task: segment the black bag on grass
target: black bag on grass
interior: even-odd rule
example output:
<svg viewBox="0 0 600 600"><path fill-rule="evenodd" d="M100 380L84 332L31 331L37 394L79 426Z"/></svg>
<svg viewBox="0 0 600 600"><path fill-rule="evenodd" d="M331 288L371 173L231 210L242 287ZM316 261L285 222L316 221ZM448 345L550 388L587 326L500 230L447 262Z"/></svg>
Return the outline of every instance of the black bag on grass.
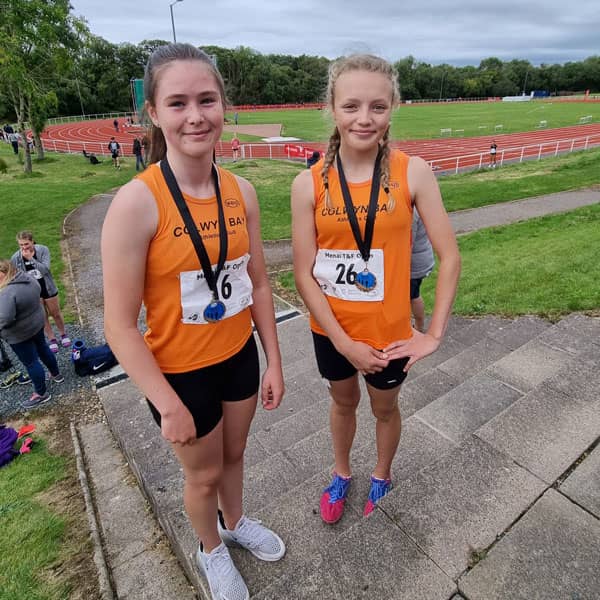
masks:
<svg viewBox="0 0 600 600"><path fill-rule="evenodd" d="M96 347L86 348L85 343L81 340L76 340L73 344L71 358L76 374L80 376L84 376L91 375L105 371L119 363L107 343Z"/></svg>

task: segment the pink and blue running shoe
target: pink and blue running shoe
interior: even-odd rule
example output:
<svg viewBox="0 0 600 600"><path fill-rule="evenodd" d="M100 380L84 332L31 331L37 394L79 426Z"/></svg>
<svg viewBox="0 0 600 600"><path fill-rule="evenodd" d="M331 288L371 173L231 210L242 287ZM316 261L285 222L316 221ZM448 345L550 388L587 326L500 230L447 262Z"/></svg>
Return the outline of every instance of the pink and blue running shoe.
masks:
<svg viewBox="0 0 600 600"><path fill-rule="evenodd" d="M372 513L376 505L382 497L383 498L392 488L392 483L390 479L379 479L371 475L371 486L367 502L364 509L363 516L366 516Z"/></svg>
<svg viewBox="0 0 600 600"><path fill-rule="evenodd" d="M330 484L324 491L321 497L320 504L320 511L323 521L329 524L333 524L340 520L344 512L345 504L351 481L351 477L345 478L334 473L333 478Z"/></svg>

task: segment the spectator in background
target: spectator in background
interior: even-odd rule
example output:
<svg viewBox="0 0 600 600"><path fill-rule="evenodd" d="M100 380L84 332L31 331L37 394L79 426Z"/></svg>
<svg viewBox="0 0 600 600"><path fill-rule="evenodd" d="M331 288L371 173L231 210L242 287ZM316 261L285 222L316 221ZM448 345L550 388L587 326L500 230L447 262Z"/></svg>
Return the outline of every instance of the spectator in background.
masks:
<svg viewBox="0 0 600 600"><path fill-rule="evenodd" d="M108 148L111 153L112 161L113 161L113 165L116 169L120 170L120 144L116 141L114 137L112 137L108 145Z"/></svg>
<svg viewBox="0 0 600 600"><path fill-rule="evenodd" d="M239 116L237 111L235 112L234 113L234 124L237 125L238 125Z"/></svg>
<svg viewBox="0 0 600 600"><path fill-rule="evenodd" d="M148 162L149 150L150 146L148 137L145 133L141 140L141 143L143 151L143 159L145 164L149 163Z"/></svg>
<svg viewBox="0 0 600 600"><path fill-rule="evenodd" d="M115 131L115 132L119 133L119 121L116 119L114 119L113 124Z"/></svg>
<svg viewBox="0 0 600 600"><path fill-rule="evenodd" d="M237 161L239 157L240 141L236 134L234 134L234 136L231 141L231 145L233 158L233 162L237 162Z"/></svg>
<svg viewBox="0 0 600 600"><path fill-rule="evenodd" d="M142 144L139 138L135 137L133 144L133 153L136 159L136 171L142 170L144 170L146 167L144 160Z"/></svg>
<svg viewBox="0 0 600 600"><path fill-rule="evenodd" d="M490 167L492 168L496 168L497 146L495 139L491 144L490 149Z"/></svg>
<svg viewBox="0 0 600 600"><path fill-rule="evenodd" d="M17 132L11 131L8 135L8 140L11 145L12 145L13 151L15 155L18 155L19 151L19 146L20 136Z"/></svg>
<svg viewBox="0 0 600 600"><path fill-rule="evenodd" d="M318 151L314 151L311 156L307 158L306 166L309 168L311 167L319 161L320 157L320 152Z"/></svg>
<svg viewBox="0 0 600 600"><path fill-rule="evenodd" d="M52 317L60 335L60 344L65 348L70 347L71 341L66 333L64 320L60 308L58 290L50 271L50 252L46 246L35 243L32 232L26 230L18 233L16 237L20 249L11 256L11 261L16 268L25 272L36 280L39 284L41 301L44 307L46 316L44 326L49 342L50 349L53 353L57 353L59 349L59 344L54 334L49 318Z"/></svg>
<svg viewBox="0 0 600 600"><path fill-rule="evenodd" d="M414 319L414 328L423 333L425 330L425 307L423 299L420 294L420 289L423 279L431 273L435 265L434 253L424 225L416 208L413 211L412 236L411 269L410 290L411 308Z"/></svg>
<svg viewBox="0 0 600 600"><path fill-rule="evenodd" d="M28 377L21 376L19 383L33 382L34 391L30 398L21 403L24 409L31 409L51 399L51 395L47 388L45 372L40 361L46 366L50 373L50 381L61 384L65 379L60 373L56 359L48 347L44 335L44 311L40 302L40 286L38 281L17 269L11 261L0 259L0 336L6 340L27 371Z"/></svg>

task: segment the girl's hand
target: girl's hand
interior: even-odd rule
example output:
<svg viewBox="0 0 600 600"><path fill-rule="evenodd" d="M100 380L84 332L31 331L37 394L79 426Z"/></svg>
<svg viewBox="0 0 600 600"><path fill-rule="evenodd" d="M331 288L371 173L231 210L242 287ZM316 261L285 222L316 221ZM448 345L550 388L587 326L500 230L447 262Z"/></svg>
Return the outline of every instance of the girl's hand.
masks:
<svg viewBox="0 0 600 600"><path fill-rule="evenodd" d="M280 405L284 392L284 384L282 371L280 367L267 367L267 368L263 375L261 389L261 399L262 405L265 410L271 410L275 409Z"/></svg>
<svg viewBox="0 0 600 600"><path fill-rule="evenodd" d="M407 340L400 340L393 342L383 350L389 356L390 360L408 357L410 358L403 371L407 372L415 362L431 354L437 350L442 341L427 333L422 333L413 328L413 337Z"/></svg>
<svg viewBox="0 0 600 600"><path fill-rule="evenodd" d="M341 352L354 367L363 375L370 374L382 371L389 363L390 358L385 352L381 352L362 342L353 341Z"/></svg>
<svg viewBox="0 0 600 600"><path fill-rule="evenodd" d="M32 259L34 255L35 251L33 248L25 248L21 250L21 252L23 259L28 260Z"/></svg>
<svg viewBox="0 0 600 600"><path fill-rule="evenodd" d="M173 412L161 417L161 432L163 437L171 443L184 445L192 443L196 440L197 434L195 424L191 413L183 403L180 403L180 407Z"/></svg>

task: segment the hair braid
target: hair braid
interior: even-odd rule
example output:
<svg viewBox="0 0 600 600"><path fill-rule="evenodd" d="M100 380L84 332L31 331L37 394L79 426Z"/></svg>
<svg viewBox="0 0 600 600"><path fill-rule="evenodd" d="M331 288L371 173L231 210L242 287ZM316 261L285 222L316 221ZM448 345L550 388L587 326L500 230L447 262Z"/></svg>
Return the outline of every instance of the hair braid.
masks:
<svg viewBox="0 0 600 600"><path fill-rule="evenodd" d="M393 212L395 205L395 201L393 196L390 192L390 156L389 133L389 126L381 140L380 150L381 154L381 184L388 199L388 211Z"/></svg>
<svg viewBox="0 0 600 600"><path fill-rule="evenodd" d="M326 152L321 173L323 179L325 191L325 201L327 208L332 208L329 190L329 184L328 179L329 169L332 164L340 146L341 138L337 127L335 127L334 131L330 138Z"/></svg>

